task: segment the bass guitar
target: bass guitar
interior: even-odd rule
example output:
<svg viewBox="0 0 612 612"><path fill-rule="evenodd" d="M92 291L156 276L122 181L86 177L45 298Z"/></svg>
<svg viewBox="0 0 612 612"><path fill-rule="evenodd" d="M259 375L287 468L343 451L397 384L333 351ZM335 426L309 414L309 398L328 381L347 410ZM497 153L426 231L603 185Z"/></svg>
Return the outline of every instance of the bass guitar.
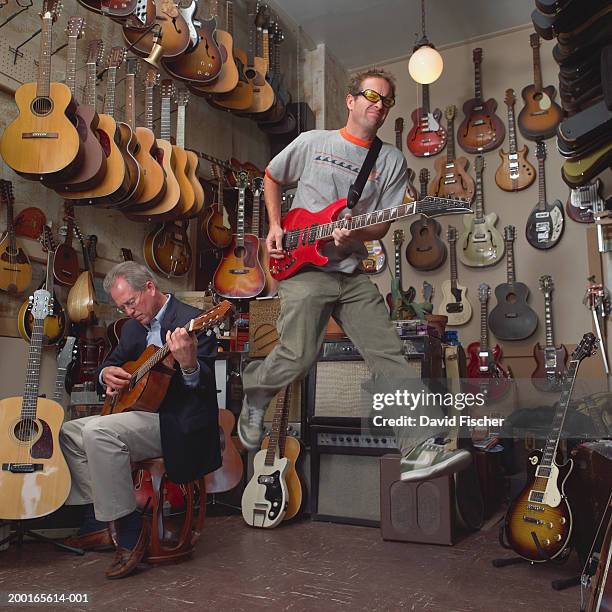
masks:
<svg viewBox="0 0 612 612"><path fill-rule="evenodd" d="M442 198L428 196L421 200L403 204L397 207L383 209L355 216L348 220L338 218L340 212L346 208L346 197L336 201L317 213L313 213L301 208L290 210L283 220L282 227L284 231L283 242L284 256L280 259L274 259L271 263L271 275L279 281L292 276L307 264L322 266L328 262L328 258L320 252L324 243L332 239L332 234L335 228L358 229L386 222L391 222L416 214L421 214L431 217L472 212L466 200Z"/></svg>
<svg viewBox="0 0 612 612"><path fill-rule="evenodd" d="M560 240L564 230L564 223L563 204L557 199L551 205L547 201L546 193L545 172L546 146L543 141L539 141L536 146L536 156L538 160L539 184L539 201L530 214L526 226L526 238L532 247L542 250L552 249Z"/></svg>
<svg viewBox="0 0 612 612"><path fill-rule="evenodd" d="M506 253L507 282L499 284L495 289L497 304L490 313L488 321L489 327L495 336L502 340L522 340L531 336L536 330L538 323L538 316L527 304L530 289L524 284L515 280L514 242L515 238L515 226L509 225L504 228L504 238Z"/></svg>
<svg viewBox="0 0 612 612"><path fill-rule="evenodd" d="M529 36L533 54L534 83L524 88L521 93L524 102L524 106L518 115L518 123L519 129L524 138L535 141L550 138L556 134L557 127L563 118L563 113L560 107L554 100L556 93L554 85L543 87L539 50L540 44L540 37L536 32Z"/></svg>
<svg viewBox="0 0 612 612"><path fill-rule="evenodd" d="M44 321L50 312L51 294L42 288L33 293L32 314L34 321L26 366L26 382L22 397L13 397L0 400L0 489L3 493L0 503L0 518L8 520L21 520L37 518L49 514L61 506L68 497L71 483L70 473L59 444L59 432L64 419L64 409L56 401L38 397Z"/></svg>
<svg viewBox="0 0 612 612"><path fill-rule="evenodd" d="M465 325L472 318L472 306L467 296L467 288L457 282L458 275L457 270L457 257L456 253L457 231L455 227L449 226L447 232L447 240L449 244L451 276L450 280L445 280L441 288L443 296L438 312L439 315L443 315L448 317L448 325L455 326Z"/></svg>
<svg viewBox="0 0 612 612"><path fill-rule="evenodd" d="M532 383L539 391L559 392L565 370L568 357L568 352L565 345L556 346L554 340L553 329L552 294L554 287L551 275L542 275L539 280L540 289L544 295L545 307L545 346L543 347L537 342L533 352L536 363L536 368L531 375Z"/></svg>
<svg viewBox="0 0 612 612"><path fill-rule="evenodd" d="M24 292L29 286L32 279L32 268L28 257L20 241L16 240L13 217L14 196L12 182L5 180L0 180L0 201L7 209L7 230L0 243L0 289L12 294Z"/></svg>
<svg viewBox="0 0 612 612"><path fill-rule="evenodd" d="M580 364L586 358L594 354L598 342L592 333L586 333L571 356L562 386L561 397L554 415L550 434L543 451L535 450L527 458L528 479L526 485L508 509L504 523L504 529L508 542L513 550L522 557L531 562L542 562L549 561L569 552L568 546L572 532L572 513L564 489L565 483L573 467L572 458L562 465L558 461L558 447L567 410Z"/></svg>
<svg viewBox="0 0 612 612"><path fill-rule="evenodd" d="M492 349L489 342L489 331L487 325L488 302L490 294L490 287L483 282L479 287L480 315L480 341L471 343L467 350L469 360L467 368L468 380L465 381L465 387L474 393L482 393L488 401L494 401L504 396L509 389L510 375L500 364L502 356L502 350L498 343Z"/></svg>
<svg viewBox="0 0 612 612"><path fill-rule="evenodd" d="M429 187L428 194L434 196L456 198L463 198L471 202L474 198L475 188L473 179L467 172L468 162L465 157L456 158L454 140L454 120L457 108L453 105L449 105L445 110L445 115L447 122L447 129L448 139L446 160L438 158L434 163L435 176Z"/></svg>
<svg viewBox="0 0 612 612"><path fill-rule="evenodd" d="M464 230L460 240L461 246L459 253L459 258L464 265L471 267L482 267L491 266L500 261L504 253L504 242L502 236L495 227L498 218L496 213L492 212L485 215L484 211L482 174L485 166L484 156L480 155L475 159L476 181L476 193L474 214L463 216Z"/></svg>
<svg viewBox="0 0 612 612"><path fill-rule="evenodd" d="M516 138L514 108L515 98L513 89L506 89L505 102L508 108L508 117L509 149L507 154L503 149L498 152L502 161L495 174L495 182L502 190L509 191L520 191L530 186L534 181L536 177L536 173L535 169L527 159L528 149L525 145L518 151Z"/></svg>
<svg viewBox="0 0 612 612"><path fill-rule="evenodd" d="M148 412L157 412L167 392L171 377L175 372L175 361L166 342L161 348L151 344L145 349L137 360L124 363L121 367L131 375L129 385L116 393L107 395L101 414L104 415L136 410ZM182 327L189 333L210 330L221 323L233 306L226 300L190 321Z"/></svg>
<svg viewBox="0 0 612 612"><path fill-rule="evenodd" d="M442 113L438 107L430 112L429 84L422 84L422 105L412 112L411 117L413 125L407 136L406 145L413 155L420 157L426 157L435 155L441 152L446 145L447 135L445 130L441 123Z"/></svg>
<svg viewBox="0 0 612 612"><path fill-rule="evenodd" d="M482 49L477 47L473 52L473 58L475 74L475 97L464 103L463 108L465 118L459 127L457 136L459 145L468 153L480 153L490 151L500 146L505 138L505 127L501 120L496 114L497 102L492 98L485 102L482 94L481 75Z"/></svg>

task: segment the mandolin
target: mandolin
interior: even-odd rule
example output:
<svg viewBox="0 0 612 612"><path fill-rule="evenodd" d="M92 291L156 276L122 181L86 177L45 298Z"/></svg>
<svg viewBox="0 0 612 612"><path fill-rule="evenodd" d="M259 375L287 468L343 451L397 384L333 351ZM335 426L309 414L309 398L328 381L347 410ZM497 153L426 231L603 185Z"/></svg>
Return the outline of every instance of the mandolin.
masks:
<svg viewBox="0 0 612 612"><path fill-rule="evenodd" d="M0 202L7 207L7 230L0 243L0 289L12 294L24 292L29 286L32 279L32 270L29 258L23 248L21 242L16 239L13 218L14 196L12 182L0 179Z"/></svg>
<svg viewBox="0 0 612 612"><path fill-rule="evenodd" d="M447 249L445 244L440 238L441 226L438 221L422 216L421 218L413 222L410 227L411 238L406 249L406 258L409 264L418 270L427 271L436 269L443 265L447 256ZM422 169L419 174L421 189L421 198L425 198L427 194L427 186L429 179L429 173L428 169Z"/></svg>
<svg viewBox="0 0 612 612"><path fill-rule="evenodd" d="M534 83L524 88L521 93L524 103L518 117L518 123L519 129L524 138L535 141L549 138L555 135L558 126L563 117L563 113L560 107L554 100L556 93L554 85L543 87L540 59L540 37L536 32L529 36L533 54Z"/></svg>
<svg viewBox="0 0 612 612"><path fill-rule="evenodd" d="M411 153L418 157L426 157L435 155L441 152L446 145L447 135L445 129L441 124L442 112L437 108L430 112L429 84L423 84L421 87L423 100L422 105L412 112L411 117L413 125L409 132L406 140L406 144Z"/></svg>
<svg viewBox="0 0 612 612"><path fill-rule="evenodd" d="M97 318L98 303L93 281L93 273L90 256L91 251L88 247L93 247L94 252L97 239L93 234L90 238L90 244L86 246L82 235L76 223L74 228L81 246L83 255L84 268L69 291L67 301L67 310L70 320L74 323L93 323Z"/></svg>
<svg viewBox="0 0 612 612"><path fill-rule="evenodd" d="M259 239L255 235L245 233L245 205L248 174L243 170L238 173L238 197L236 233L232 238L232 243L224 250L222 258L214 274L213 285L216 292L223 297L237 299L251 298L260 294L265 285L265 276L258 257L259 247ZM271 270L272 276L277 279L273 270Z"/></svg>
<svg viewBox="0 0 612 612"><path fill-rule="evenodd" d="M557 198L552 205L548 203L546 195L545 170L546 146L543 141L539 141L536 146L536 156L538 160L539 184L539 201L533 209L528 218L526 226L526 237L531 246L538 249L545 250L554 247L560 240L563 234L565 224L562 203Z"/></svg>
<svg viewBox="0 0 612 612"><path fill-rule="evenodd" d="M219 409L219 429L222 460L222 465L216 470L205 475L206 493L211 494L226 492L236 487L242 478L243 472L243 464L242 459L232 439L231 434L235 424L235 417L231 411L227 409Z"/></svg>
<svg viewBox="0 0 612 612"><path fill-rule="evenodd" d="M506 394L509 389L510 374L500 365L502 350L498 343L492 349L489 342L489 331L487 325L487 313L490 288L487 284L483 283L479 287L480 317L480 341L470 343L467 350L468 358L467 373L468 377L464 386L473 393L482 393L490 401L494 401Z"/></svg>
<svg viewBox="0 0 612 612"><path fill-rule="evenodd" d="M147 346L138 359L134 361L124 363L121 367L132 375L128 386L113 394L108 394L100 415L114 414L136 410L156 413L166 394L171 378L175 372L175 360L170 352L167 342L161 347L151 345ZM225 300L187 323L182 327L189 333L211 330L225 319L232 307L229 301Z"/></svg>
<svg viewBox="0 0 612 612"><path fill-rule="evenodd" d="M192 251L187 231L189 219L177 222L165 222L160 228L156 228L146 236L143 248L144 260L151 270L167 278L185 276L191 268L192 262Z"/></svg>
<svg viewBox="0 0 612 612"><path fill-rule="evenodd" d="M492 212L484 215L482 176L485 165L484 157L480 155L475 159L476 181L476 187L475 210L473 214L467 214L463 216L464 230L460 239L461 248L459 252L459 258L464 265L471 267L482 267L494 265L504 256L504 243L501 235L495 227L498 218L496 213Z"/></svg>
<svg viewBox="0 0 612 612"><path fill-rule="evenodd" d="M599 210L603 210L604 204L600 194L601 184L601 179L598 178L594 181L582 186L570 189L570 194L566 203L566 211L569 217L574 221L582 223L593 223L594 219L593 212Z"/></svg>
<svg viewBox="0 0 612 612"><path fill-rule="evenodd" d="M438 310L438 315L443 315L448 317L448 325L455 326L465 325L472 318L472 306L467 296L467 288L457 283L458 274L457 271L457 258L456 253L457 231L455 227L449 226L447 232L447 239L449 244L451 276L450 280L444 280L441 288L443 296L441 303Z"/></svg>
<svg viewBox="0 0 612 612"><path fill-rule="evenodd" d="M545 305L545 333L546 339L544 348L537 342L533 351L536 367L531 376L533 385L540 391L559 391L565 370L568 356L566 345L555 346L553 332L552 293L554 286L551 275L542 275L539 281L540 289L544 295Z"/></svg>
<svg viewBox="0 0 612 612"><path fill-rule="evenodd" d="M433 196L454 198L463 198L471 202L474 198L475 188L473 179L467 172L468 162L465 157L455 158L454 131L454 120L457 108L453 105L449 105L445 110L445 115L447 122L447 131L448 139L446 160L438 158L434 163L435 176L429 187L428 193Z"/></svg>
<svg viewBox="0 0 612 612"><path fill-rule="evenodd" d="M480 153L490 151L500 146L505 138L505 127L501 120L496 113L497 103L492 97L485 102L482 93L481 74L482 48L475 48L473 52L473 57L475 76L475 97L464 103L463 108L465 118L459 127L457 135L459 145L468 153Z"/></svg>
<svg viewBox="0 0 612 612"><path fill-rule="evenodd" d="M56 401L38 397L44 321L50 311L51 294L42 288L33 293L32 314L34 321L26 365L26 381L22 397L13 397L0 400L0 489L3 493L0 503L0 518L8 520L24 520L44 516L59 508L68 497L71 483L70 473L59 444L59 434L64 418L64 409Z"/></svg>
<svg viewBox="0 0 612 612"><path fill-rule="evenodd" d="M50 227L45 226L41 238L43 249L47 254L46 277L39 289L46 289L52 296L49 314L45 319L43 325L43 346L55 345L63 338L66 330L66 315L55 293L53 286L54 245ZM31 341L34 322L32 311L33 298L29 297L21 306L18 313L18 329L21 336L27 342Z"/></svg>
<svg viewBox="0 0 612 612"><path fill-rule="evenodd" d="M502 190L509 191L520 191L530 186L534 181L536 177L536 173L535 169L527 159L528 149L525 145L518 151L516 138L514 108L515 98L514 89L507 89L505 99L508 110L508 119L509 149L507 153L503 150L499 151L499 155L502 161L495 174L495 182Z"/></svg>
<svg viewBox="0 0 612 612"><path fill-rule="evenodd" d="M212 204L206 212L201 224L201 231L212 245L217 248L222 249L228 246L232 240L232 231L227 210L224 206L224 174L220 172L220 168L217 164L213 164L213 171L217 177L217 201Z"/></svg>
<svg viewBox="0 0 612 612"><path fill-rule="evenodd" d="M522 340L531 336L536 331L538 323L538 316L527 304L529 289L524 283L516 281L515 276L514 244L515 236L515 226L509 225L504 228L504 237L506 256L507 282L499 284L495 289L497 304L489 314L488 323L490 329L496 337L502 340Z"/></svg>
<svg viewBox="0 0 612 612"><path fill-rule="evenodd" d="M504 520L504 530L511 548L522 557L531 562L544 562L560 557L565 552L569 554L568 548L573 526L572 513L564 490L565 484L573 468L573 460L569 459L565 464L559 463L559 444L567 411L580 363L595 352L597 341L593 333L586 333L572 354L563 381L560 399L553 417L551 431L543 451L539 450L532 451L527 458L528 479L526 485L509 507Z"/></svg>
<svg viewBox="0 0 612 612"><path fill-rule="evenodd" d="M260 294L261 297L271 297L277 295L278 283L270 274L269 265L270 258L266 243L263 218L262 211L263 204L262 197L264 190L264 182L262 177L254 177L252 181L253 187L252 228L259 241L259 260L263 269L265 278L265 283L264 288Z"/></svg>
<svg viewBox="0 0 612 612"><path fill-rule="evenodd" d="M79 170L83 159L83 150L77 130L74 125L76 104L67 85L51 81L52 26L58 16L59 0L43 0L41 17L42 21L40 50L37 81L20 85L15 94L15 101L19 110L19 116L5 128L0 141L0 153L7 165L24 178L37 181L51 178L58 181L70 178Z"/></svg>
<svg viewBox="0 0 612 612"><path fill-rule="evenodd" d="M58 245L55 249L53 268L53 274L57 283L64 286L72 286L78 277L80 271L77 253L72 245L74 226L74 207L70 201L65 201L64 208L64 215L63 219L66 224L66 232L64 242Z"/></svg>

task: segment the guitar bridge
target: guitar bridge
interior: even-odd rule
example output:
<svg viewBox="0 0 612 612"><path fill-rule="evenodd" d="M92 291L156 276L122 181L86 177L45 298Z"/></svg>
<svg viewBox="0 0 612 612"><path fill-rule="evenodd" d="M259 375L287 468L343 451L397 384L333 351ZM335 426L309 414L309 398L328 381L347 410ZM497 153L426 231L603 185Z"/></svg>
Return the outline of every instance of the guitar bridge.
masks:
<svg viewBox="0 0 612 612"><path fill-rule="evenodd" d="M32 473L38 471L42 471L44 466L39 463L2 463L2 470L17 474L22 473Z"/></svg>

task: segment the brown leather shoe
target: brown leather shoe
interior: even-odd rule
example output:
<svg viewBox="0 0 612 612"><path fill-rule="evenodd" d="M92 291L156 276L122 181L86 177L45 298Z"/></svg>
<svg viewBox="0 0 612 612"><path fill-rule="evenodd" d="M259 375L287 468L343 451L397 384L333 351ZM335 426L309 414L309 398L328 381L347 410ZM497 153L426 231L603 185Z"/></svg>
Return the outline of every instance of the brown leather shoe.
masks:
<svg viewBox="0 0 612 612"><path fill-rule="evenodd" d="M142 528L136 544L132 550L130 550L117 546L115 557L113 562L106 572L106 577L110 579L122 578L128 575L134 571L136 567L142 560L147 550L150 537L150 522L145 518L142 524Z"/></svg>
<svg viewBox="0 0 612 612"><path fill-rule="evenodd" d="M101 551L112 550L115 548L109 528L107 528L97 531L81 535L77 535L66 538L62 543L65 545L81 549L87 551Z"/></svg>

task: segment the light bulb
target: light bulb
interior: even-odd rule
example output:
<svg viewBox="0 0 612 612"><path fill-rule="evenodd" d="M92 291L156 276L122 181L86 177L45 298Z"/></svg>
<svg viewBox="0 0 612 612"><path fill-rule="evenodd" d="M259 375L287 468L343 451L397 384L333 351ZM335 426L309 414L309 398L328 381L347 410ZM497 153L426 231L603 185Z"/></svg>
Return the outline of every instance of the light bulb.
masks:
<svg viewBox="0 0 612 612"><path fill-rule="evenodd" d="M411 55L408 67L410 75L417 83L424 84L429 84L437 80L441 75L443 68L443 59L439 52L431 46L425 45L420 47Z"/></svg>

